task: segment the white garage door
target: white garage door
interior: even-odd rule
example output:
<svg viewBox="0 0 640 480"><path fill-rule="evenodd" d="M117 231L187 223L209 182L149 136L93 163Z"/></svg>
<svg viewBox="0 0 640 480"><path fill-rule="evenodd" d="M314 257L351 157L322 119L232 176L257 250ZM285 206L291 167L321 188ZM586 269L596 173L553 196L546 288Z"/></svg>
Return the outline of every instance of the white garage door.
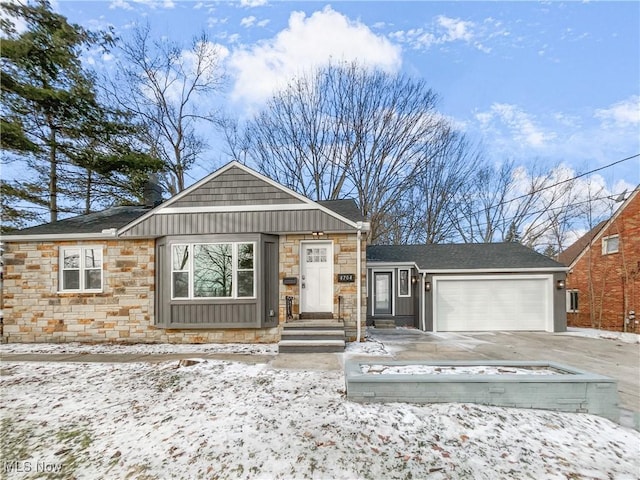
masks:
<svg viewBox="0 0 640 480"><path fill-rule="evenodd" d="M552 331L552 276L506 276L434 277L434 331L456 331L523 330L528 331L543 330Z"/></svg>

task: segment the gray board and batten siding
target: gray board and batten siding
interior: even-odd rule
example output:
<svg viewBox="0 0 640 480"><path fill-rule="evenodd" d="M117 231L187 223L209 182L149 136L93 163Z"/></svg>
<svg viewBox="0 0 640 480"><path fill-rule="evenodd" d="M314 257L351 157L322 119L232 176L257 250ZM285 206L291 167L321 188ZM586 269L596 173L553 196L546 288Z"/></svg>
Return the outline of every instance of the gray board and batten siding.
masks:
<svg viewBox="0 0 640 480"><path fill-rule="evenodd" d="M178 329L201 328L267 328L277 326L279 309L278 280L279 276L278 253L278 237L268 235L254 234L241 236L217 235L202 237L166 237L156 241L157 268L156 272L158 289L156 308L156 327ZM178 244L193 240L200 242L223 242L230 241L255 242L256 248L254 255L256 294L254 298L232 299L223 298L217 299L187 300L171 299L171 247L174 243Z"/></svg>
<svg viewBox="0 0 640 480"><path fill-rule="evenodd" d="M330 202L315 204L306 202L258 177L246 172L238 167L231 167L219 175L212 178L185 195L176 199L145 216L121 233L121 237L135 237L150 238L163 236L184 235L263 233L273 234L292 233L307 233L315 231L321 231L326 233L355 231L354 227L319 207L330 208ZM224 207L235 207L247 205L247 209L231 209L225 212ZM219 208L215 211L197 211L197 208ZM170 207L169 213L163 213L163 208ZM254 206L262 206L259 210L253 211ZM274 206L273 210L269 209L270 204Z"/></svg>
<svg viewBox="0 0 640 480"><path fill-rule="evenodd" d="M329 205L322 205L307 201L242 166L231 165L223 168L177 197L167 202L121 231L120 236L127 238L156 238L156 281L158 292L156 303L156 325L161 328L179 329L200 328L269 328L278 326L279 306L279 236L293 233L330 232L356 232L351 219L331 210ZM254 266L255 298L182 299L172 298L171 252L173 244L220 243L226 242L254 242ZM349 214L348 202L339 202L335 204Z"/></svg>
<svg viewBox="0 0 640 480"><path fill-rule="evenodd" d="M419 319L417 313L420 307L420 284L411 282L411 277L417 277L418 273L417 268L406 265L399 266L369 268L368 275L372 280L367 283L367 298L372 299L372 301L367 302L367 325L374 325L376 319L393 319L397 326L408 326L420 328ZM392 313L388 314L383 314L374 312L374 302L375 296L373 291L374 285L374 277L375 273L388 273L392 274L391 298L392 306ZM398 281L400 270L409 270L409 282L410 296L401 296L399 292Z"/></svg>
<svg viewBox="0 0 640 480"><path fill-rule="evenodd" d="M354 229L336 218L320 210L278 210L280 211L193 213L156 214L145 219L122 234L122 237L141 237L145 238L156 237L160 235L202 235L214 232L227 233L254 233L261 232L273 234L290 233L309 233L315 231L321 231L326 233L350 231Z"/></svg>

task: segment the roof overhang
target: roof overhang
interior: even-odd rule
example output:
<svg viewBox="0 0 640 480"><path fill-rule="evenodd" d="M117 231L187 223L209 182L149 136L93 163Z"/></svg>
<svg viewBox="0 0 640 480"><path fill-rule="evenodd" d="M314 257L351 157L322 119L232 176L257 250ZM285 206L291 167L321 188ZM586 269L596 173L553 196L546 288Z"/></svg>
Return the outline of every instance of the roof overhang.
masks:
<svg viewBox="0 0 640 480"><path fill-rule="evenodd" d="M386 261L372 261L366 260L367 267L381 268L404 267L410 267L419 270L418 266L415 262L407 261L400 261L396 262Z"/></svg>
<svg viewBox="0 0 640 480"><path fill-rule="evenodd" d="M427 274L474 274L497 273L540 273L567 272L570 267L557 267L535 268L520 268L517 267L513 268L490 268L468 269L420 269L420 273Z"/></svg>

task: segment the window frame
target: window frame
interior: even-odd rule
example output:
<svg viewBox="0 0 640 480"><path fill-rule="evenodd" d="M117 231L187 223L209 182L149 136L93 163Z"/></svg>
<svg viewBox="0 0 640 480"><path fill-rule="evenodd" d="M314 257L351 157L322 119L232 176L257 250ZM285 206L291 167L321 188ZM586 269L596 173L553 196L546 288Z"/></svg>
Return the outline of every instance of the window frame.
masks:
<svg viewBox="0 0 640 480"><path fill-rule="evenodd" d="M607 236L602 238L602 255L607 255L614 254L619 252L619 245L620 239L618 234L613 235ZM611 240L615 240L617 241L616 245L615 250L609 250L609 244Z"/></svg>
<svg viewBox="0 0 640 480"><path fill-rule="evenodd" d="M397 292L399 298L409 298L412 296L411 279L411 269L407 268L398 268L397 285ZM401 289L402 283L402 272L406 272L407 289L407 293L403 294Z"/></svg>
<svg viewBox="0 0 640 480"><path fill-rule="evenodd" d="M566 313L579 313L579 291L576 289L567 289L566 292Z"/></svg>
<svg viewBox="0 0 640 480"><path fill-rule="evenodd" d="M171 301L206 301L255 300L257 297L257 284L256 286L257 270L256 260L257 258L257 241L212 241L210 242L178 242L169 244L170 280L170 294ZM232 267L231 296L219 296L215 297L199 296L194 296L195 262L195 246L210 246L213 245L231 245L232 256L231 263ZM239 291L238 272L253 271L253 290L251 296L240 296ZM253 250L253 269L239 268L239 245L251 245ZM187 273L187 296L181 297L176 297L175 292L174 273L178 272L183 273ZM188 255L188 259L185 268L178 270L174 269L174 247L187 247Z"/></svg>
<svg viewBox="0 0 640 480"><path fill-rule="evenodd" d="M65 245L59 247L58 256L59 274L58 293L102 293L104 289L104 247L99 245ZM78 268L64 268L65 252L78 249L79 253L79 263ZM100 288L86 288L86 272L93 270L100 270ZM96 250L100 252L100 264L99 268L86 268L86 252L90 250ZM79 277L78 282L79 288L65 288L64 275L65 271L76 271L77 269Z"/></svg>

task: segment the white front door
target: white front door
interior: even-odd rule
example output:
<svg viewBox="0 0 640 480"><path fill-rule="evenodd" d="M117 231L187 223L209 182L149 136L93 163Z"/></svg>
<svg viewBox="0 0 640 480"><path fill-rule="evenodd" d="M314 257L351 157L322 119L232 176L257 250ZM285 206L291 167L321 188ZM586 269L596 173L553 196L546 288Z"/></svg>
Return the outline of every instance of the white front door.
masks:
<svg viewBox="0 0 640 480"><path fill-rule="evenodd" d="M301 245L301 265L300 300L301 312L333 312L333 250L331 242L317 242L303 242Z"/></svg>

